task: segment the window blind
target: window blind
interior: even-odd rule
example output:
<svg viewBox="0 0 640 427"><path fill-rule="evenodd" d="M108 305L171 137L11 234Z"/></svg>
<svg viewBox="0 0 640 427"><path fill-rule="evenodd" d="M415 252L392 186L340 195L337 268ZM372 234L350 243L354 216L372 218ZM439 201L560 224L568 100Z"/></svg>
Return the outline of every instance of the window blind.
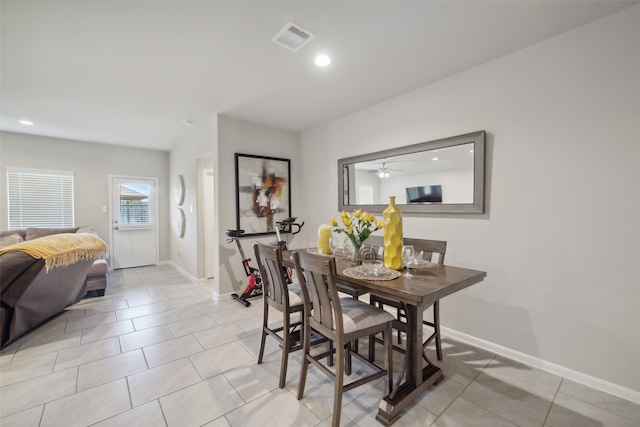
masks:
<svg viewBox="0 0 640 427"><path fill-rule="evenodd" d="M62 228L63 227L74 227L74 174L70 172L16 169L7 168L8 217L10 230L32 227Z"/></svg>

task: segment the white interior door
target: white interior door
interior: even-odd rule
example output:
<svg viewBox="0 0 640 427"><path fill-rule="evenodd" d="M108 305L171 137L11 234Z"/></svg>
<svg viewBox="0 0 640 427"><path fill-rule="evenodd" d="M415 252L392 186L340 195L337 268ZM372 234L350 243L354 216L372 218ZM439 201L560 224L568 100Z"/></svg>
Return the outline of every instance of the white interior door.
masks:
<svg viewBox="0 0 640 427"><path fill-rule="evenodd" d="M112 236L111 241L113 268L118 269L150 265L154 265L158 263L157 233L157 188L156 179L147 178L111 177L111 206Z"/></svg>

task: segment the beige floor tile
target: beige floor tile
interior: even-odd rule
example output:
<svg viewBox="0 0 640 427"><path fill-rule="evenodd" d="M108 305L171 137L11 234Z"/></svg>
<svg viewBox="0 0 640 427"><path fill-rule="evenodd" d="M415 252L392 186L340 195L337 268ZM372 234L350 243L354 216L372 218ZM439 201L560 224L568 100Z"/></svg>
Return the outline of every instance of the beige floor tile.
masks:
<svg viewBox="0 0 640 427"><path fill-rule="evenodd" d="M521 427L538 427L542 425L551 405L551 399L545 399L528 391L494 378L482 372L460 395L464 398L500 416Z"/></svg>
<svg viewBox="0 0 640 427"><path fill-rule="evenodd" d="M562 381L559 392L573 397L577 399L614 413L637 422L640 426L640 404L635 403L584 385L566 379Z"/></svg>
<svg viewBox="0 0 640 427"><path fill-rule="evenodd" d="M185 320L191 318L209 314L215 312L220 311L219 305L209 302L202 302L198 303L194 303L193 305L189 306L176 310L176 313L180 320Z"/></svg>
<svg viewBox="0 0 640 427"><path fill-rule="evenodd" d="M551 427L600 427L604 426L621 427L638 427L637 422L600 408L588 403L565 394L559 393L554 402L548 415L545 425Z"/></svg>
<svg viewBox="0 0 640 427"><path fill-rule="evenodd" d="M436 385L432 385L415 400L418 404L436 415L440 415L460 394L465 389L463 385L445 377L443 381Z"/></svg>
<svg viewBox="0 0 640 427"><path fill-rule="evenodd" d="M20 359L0 365L0 387L38 377L44 375L52 373L57 355L55 352L53 352L25 359Z"/></svg>
<svg viewBox="0 0 640 427"><path fill-rule="evenodd" d="M187 319L169 323L168 326L172 331L175 336L181 336L204 330L213 327L218 326L209 316L205 315L200 315L202 316L192 317Z"/></svg>
<svg viewBox="0 0 640 427"><path fill-rule="evenodd" d="M318 424L322 421L303 405L294 395L287 391L282 389L277 389L225 415L232 427L252 427L313 426Z"/></svg>
<svg viewBox="0 0 640 427"><path fill-rule="evenodd" d="M129 306L130 307L134 307L164 301L166 301L166 297L161 293L159 294L149 295L145 296L129 297L126 300Z"/></svg>
<svg viewBox="0 0 640 427"><path fill-rule="evenodd" d="M57 334L47 338L42 337L36 342L22 343L13 358L14 361L25 358L28 358L65 349L79 346L81 341L81 331L79 330L71 333L59 335Z"/></svg>
<svg viewBox="0 0 640 427"><path fill-rule="evenodd" d="M197 427L215 419L243 405L245 402L224 377L220 375L160 398L160 402L169 427Z"/></svg>
<svg viewBox="0 0 640 427"><path fill-rule="evenodd" d="M125 377L148 369L147 363L141 349L137 349L125 353L119 354L89 363L80 365L79 369L77 390L81 391Z"/></svg>
<svg viewBox="0 0 640 427"><path fill-rule="evenodd" d="M375 418L377 414L380 403L384 395L384 386L382 382L375 387L364 386L368 388L361 388L361 394L351 400L350 396L346 396L349 401L343 399L342 410L342 414L347 419L341 421L341 425L349 424L349 420L360 426L364 426L380 424ZM329 426L332 418L332 413L331 406L326 406L322 413ZM333 405L333 396L327 396L329 405ZM429 412L423 408L418 408L416 412L418 413ZM431 413L428 417L431 423L436 417ZM325 393L330 391L327 384ZM419 425L430 425L426 422ZM305 386L305 400L307 395ZM332 381L329 385L334 386ZM317 406L316 402L313 406Z"/></svg>
<svg viewBox="0 0 640 427"><path fill-rule="evenodd" d="M119 336L122 352L126 352L134 349L143 347L174 338L174 337L167 325L162 325L123 335Z"/></svg>
<svg viewBox="0 0 640 427"><path fill-rule="evenodd" d="M145 357L150 367L154 367L171 361L176 360L204 351L204 349L192 335L185 335L187 336L172 339L156 344L144 347L143 349Z"/></svg>
<svg viewBox="0 0 640 427"><path fill-rule="evenodd" d="M438 366L441 367L446 378L450 378L461 384L468 385L473 379L477 377L484 368L495 356L493 353L471 346L467 344L452 340L445 337L442 341L442 345L444 357L442 361L437 360L435 350L432 345L427 352L428 357Z"/></svg>
<svg viewBox="0 0 640 427"><path fill-rule="evenodd" d="M173 311L168 311L149 315L140 317L133 318L134 327L137 331L167 324L168 323L181 320Z"/></svg>
<svg viewBox="0 0 640 427"><path fill-rule="evenodd" d="M140 317L160 312L156 304L148 304L116 311L116 316L118 321Z"/></svg>
<svg viewBox="0 0 640 427"><path fill-rule="evenodd" d="M46 375L40 377L3 387L0 390L2 397L0 400L0 413L4 416L10 415L51 401L66 396L74 394L76 390L77 372L77 368L67 369L67 370Z"/></svg>
<svg viewBox="0 0 640 427"><path fill-rule="evenodd" d="M516 425L467 400L462 398L457 398L446 410L432 425L432 427L467 427L471 426L476 427L517 427Z"/></svg>
<svg viewBox="0 0 640 427"><path fill-rule="evenodd" d="M156 305L160 311L164 311L177 310L181 308L193 305L193 300L188 296L184 296L186 297L168 299L165 301L157 302Z"/></svg>
<svg viewBox="0 0 640 427"><path fill-rule="evenodd" d="M106 324L113 323L116 321L115 312L110 312L88 316L81 318L70 320L67 323L66 334L74 331Z"/></svg>
<svg viewBox="0 0 640 427"><path fill-rule="evenodd" d="M553 399L560 385L561 377L540 369L529 366L501 356L497 356L486 365L482 372L492 377L549 400Z"/></svg>
<svg viewBox="0 0 640 427"><path fill-rule="evenodd" d="M129 333L134 332L133 324L131 320L125 320L123 321L119 321L112 323L82 330L81 344L84 344L101 340Z"/></svg>
<svg viewBox="0 0 640 427"><path fill-rule="evenodd" d="M120 346L118 337L114 337L86 344L80 346L59 351L55 366L54 371L59 371L107 357L115 355L120 353Z"/></svg>
<svg viewBox="0 0 640 427"><path fill-rule="evenodd" d="M328 377L315 367L310 366L305 384L304 394L301 402L315 414L319 419L324 420L333 414L333 408L335 384L333 380ZM379 403L385 394L383 385L379 388L374 387L372 383L368 383L355 388L343 394L342 399L342 407L343 409L357 398L364 397L368 407L371 403L371 399ZM286 388L296 397L299 381L296 377L295 380L287 383ZM346 384L359 377L355 369L351 377L345 376L344 384ZM352 413L347 413L348 417L359 423L357 417ZM369 400L366 399L367 396L372 396Z"/></svg>
<svg viewBox="0 0 640 427"><path fill-rule="evenodd" d="M198 372L203 379L209 378L215 376L242 365L255 361L255 358L245 350L242 346L235 342L233 342L190 356L190 358Z"/></svg>
<svg viewBox="0 0 640 427"><path fill-rule="evenodd" d="M278 388L279 380L279 368L277 373L268 366L264 364L259 365L250 363L228 371L223 374L224 376L245 401L249 402ZM288 379L291 380L294 376L289 372Z"/></svg>
<svg viewBox="0 0 640 427"><path fill-rule="evenodd" d="M193 334L195 337L205 349L209 349L235 341L240 338L245 337L246 333L240 328L234 324L227 325L213 327Z"/></svg>
<svg viewBox="0 0 640 427"><path fill-rule="evenodd" d="M146 404L107 419L92 426L93 427L121 427L125 426L146 427L166 427L166 422L161 408L157 399Z"/></svg>
<svg viewBox="0 0 640 427"><path fill-rule="evenodd" d="M40 405L15 414L0 418L0 426L5 427L39 427L44 405Z"/></svg>
<svg viewBox="0 0 640 427"><path fill-rule="evenodd" d="M166 286L167 291L163 291L163 295L167 298L167 300L187 298L190 296L197 295L197 292L192 288L183 288L177 289L172 285L170 286Z"/></svg>
<svg viewBox="0 0 640 427"><path fill-rule="evenodd" d="M217 419L210 422L202 426L205 427L231 427L231 426L225 416L222 416Z"/></svg>
<svg viewBox="0 0 640 427"><path fill-rule="evenodd" d="M66 427L82 427L90 425L131 409L126 379L125 378L99 386L47 403L43 413L41 427L52 427L64 425Z"/></svg>
<svg viewBox="0 0 640 427"><path fill-rule="evenodd" d="M262 326L262 316L253 316L248 318L236 321L233 324L239 327L249 335L260 333Z"/></svg>
<svg viewBox="0 0 640 427"><path fill-rule="evenodd" d="M239 338L237 342L243 346L253 357L257 359L259 352L261 336L259 333L253 335L249 335ZM280 353L282 351L280 345L276 340L269 336L266 337L264 353L266 355L276 352Z"/></svg>
<svg viewBox="0 0 640 427"><path fill-rule="evenodd" d="M202 379L189 360L190 359L184 358L129 376L128 379L132 404L136 407L189 386L200 382Z"/></svg>
<svg viewBox="0 0 640 427"><path fill-rule="evenodd" d="M129 308L126 300L117 300L115 301L111 300L107 301L103 300L103 301L85 305L86 311L86 316L101 314L107 312Z"/></svg>

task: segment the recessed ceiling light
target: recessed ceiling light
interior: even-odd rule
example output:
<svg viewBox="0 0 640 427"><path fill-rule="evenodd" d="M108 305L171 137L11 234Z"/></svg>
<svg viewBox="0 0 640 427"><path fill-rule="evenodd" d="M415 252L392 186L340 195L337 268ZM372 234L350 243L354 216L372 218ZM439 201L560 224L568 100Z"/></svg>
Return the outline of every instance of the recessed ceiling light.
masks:
<svg viewBox="0 0 640 427"><path fill-rule="evenodd" d="M18 122L23 125L27 125L30 126L34 125L34 122L27 120L19 120Z"/></svg>
<svg viewBox="0 0 640 427"><path fill-rule="evenodd" d="M315 64L318 66L328 66L331 62L330 58L328 56L324 55L319 55L315 60Z"/></svg>
<svg viewBox="0 0 640 427"><path fill-rule="evenodd" d="M431 159L434 161L438 161L439 160L438 157L435 157Z"/></svg>

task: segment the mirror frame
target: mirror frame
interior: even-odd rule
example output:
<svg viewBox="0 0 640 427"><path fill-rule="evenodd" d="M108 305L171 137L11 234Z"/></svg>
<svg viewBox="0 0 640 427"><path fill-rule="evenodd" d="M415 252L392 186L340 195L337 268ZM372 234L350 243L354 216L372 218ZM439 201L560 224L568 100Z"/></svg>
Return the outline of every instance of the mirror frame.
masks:
<svg viewBox="0 0 640 427"><path fill-rule="evenodd" d="M403 213L484 213L485 161L485 146L486 132L484 130L475 132L401 147L340 159L338 161L338 210L343 211L349 211L360 209L370 212L383 212L389 204L361 205L354 205L344 204L348 196L348 184L347 165L360 162L384 159L395 156L403 155L473 143L474 147L474 162L473 203L463 204L422 203L402 204L396 204Z"/></svg>

